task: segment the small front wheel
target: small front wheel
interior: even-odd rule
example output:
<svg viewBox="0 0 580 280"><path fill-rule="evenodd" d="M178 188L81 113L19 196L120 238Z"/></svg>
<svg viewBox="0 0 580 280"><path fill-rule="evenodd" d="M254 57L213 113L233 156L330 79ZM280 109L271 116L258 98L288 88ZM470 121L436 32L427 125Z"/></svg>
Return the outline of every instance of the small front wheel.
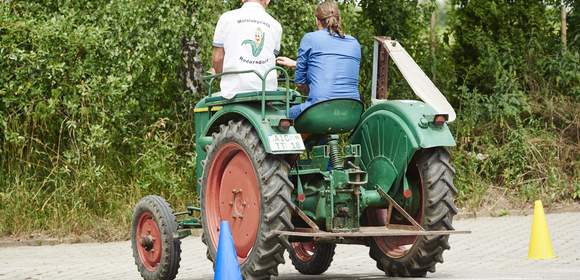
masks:
<svg viewBox="0 0 580 280"><path fill-rule="evenodd" d="M302 274L311 275L319 275L325 272L331 265L335 252L336 244L330 243L320 243L312 241L307 241L305 242L292 242L291 245L293 250L289 252L292 263L296 270Z"/></svg>
<svg viewBox="0 0 580 280"><path fill-rule="evenodd" d="M177 221L169 204L162 198L158 196L147 196L140 200L134 209L131 235L133 254L139 272L144 280L172 280L176 277L179 267L181 248L180 250L181 241L173 236L177 231Z"/></svg>

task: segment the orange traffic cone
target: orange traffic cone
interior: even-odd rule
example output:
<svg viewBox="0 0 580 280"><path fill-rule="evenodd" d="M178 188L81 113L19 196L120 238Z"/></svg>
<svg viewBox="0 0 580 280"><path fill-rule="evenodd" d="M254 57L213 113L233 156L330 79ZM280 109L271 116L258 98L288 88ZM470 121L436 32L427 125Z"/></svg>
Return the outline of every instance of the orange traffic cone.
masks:
<svg viewBox="0 0 580 280"><path fill-rule="evenodd" d="M551 259L555 258L553 251L551 239L542 203L539 199L534 204L534 215L529 247L528 259L533 260L540 260Z"/></svg>

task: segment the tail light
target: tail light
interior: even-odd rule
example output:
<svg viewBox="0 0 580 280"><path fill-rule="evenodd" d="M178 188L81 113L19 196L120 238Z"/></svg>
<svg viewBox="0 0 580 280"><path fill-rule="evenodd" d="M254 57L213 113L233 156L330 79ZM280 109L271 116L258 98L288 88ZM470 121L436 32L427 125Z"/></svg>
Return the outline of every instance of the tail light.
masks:
<svg viewBox="0 0 580 280"><path fill-rule="evenodd" d="M289 127L293 125L293 121L289 119L282 119L279 121L278 128L281 131L288 131Z"/></svg>
<svg viewBox="0 0 580 280"><path fill-rule="evenodd" d="M433 121L434 125L438 126L442 126L446 123L448 119L448 115L446 114L438 114L437 116L436 114Z"/></svg>

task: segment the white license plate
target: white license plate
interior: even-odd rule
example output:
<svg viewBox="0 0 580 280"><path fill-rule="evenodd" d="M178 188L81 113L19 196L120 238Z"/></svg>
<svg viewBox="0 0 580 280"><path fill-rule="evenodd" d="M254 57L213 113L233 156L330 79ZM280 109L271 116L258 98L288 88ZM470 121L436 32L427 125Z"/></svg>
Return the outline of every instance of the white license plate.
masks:
<svg viewBox="0 0 580 280"><path fill-rule="evenodd" d="M291 151L304 150L305 147L300 134L286 134L282 135L276 134L278 135L273 135L269 136L269 143L272 151Z"/></svg>

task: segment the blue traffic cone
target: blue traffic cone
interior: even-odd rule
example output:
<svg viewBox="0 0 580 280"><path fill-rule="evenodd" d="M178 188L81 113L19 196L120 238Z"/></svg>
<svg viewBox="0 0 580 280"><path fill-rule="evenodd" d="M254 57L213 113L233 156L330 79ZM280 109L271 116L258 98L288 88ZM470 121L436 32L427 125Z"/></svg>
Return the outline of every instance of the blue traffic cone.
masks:
<svg viewBox="0 0 580 280"><path fill-rule="evenodd" d="M214 280L243 280L238 262L237 255L228 222L223 220L220 224L220 231L219 242L217 252L215 272Z"/></svg>

